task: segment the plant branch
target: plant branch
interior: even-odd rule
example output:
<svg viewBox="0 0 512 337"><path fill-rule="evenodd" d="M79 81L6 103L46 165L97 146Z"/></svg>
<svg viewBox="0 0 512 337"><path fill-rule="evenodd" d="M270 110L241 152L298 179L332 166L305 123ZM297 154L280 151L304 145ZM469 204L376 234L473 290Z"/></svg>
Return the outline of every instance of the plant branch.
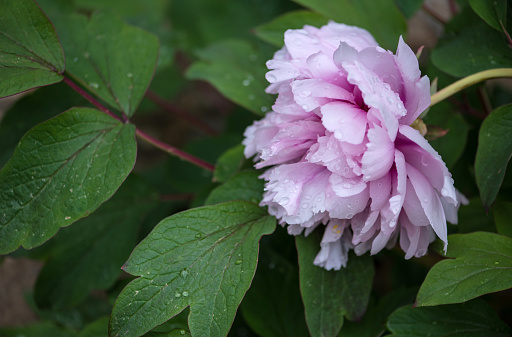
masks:
<svg viewBox="0 0 512 337"><path fill-rule="evenodd" d="M176 107L175 105L161 97L153 91L147 90L146 97L152 101L161 108L166 111L171 113L180 118L186 121L191 125L195 126L207 134L212 135L217 135L218 132L207 124L202 121L194 116L185 113Z"/></svg>
<svg viewBox="0 0 512 337"><path fill-rule="evenodd" d="M105 107L98 101L91 96L84 90L81 88L70 79L68 77L64 76L64 82L78 93L101 111L118 120L122 122L124 122L124 121Z"/></svg>
<svg viewBox="0 0 512 337"><path fill-rule="evenodd" d="M512 77L512 68L498 68L484 71L468 76L460 80L455 82L441 90L431 96L431 102L430 107L453 95L470 86L483 81L494 78Z"/></svg>
<svg viewBox="0 0 512 337"><path fill-rule="evenodd" d="M214 172L215 166L205 161L176 148L160 141L154 138L138 129L136 129L136 135L150 144L170 154L178 157L195 165L203 168L209 171Z"/></svg>
<svg viewBox="0 0 512 337"><path fill-rule="evenodd" d="M172 155L174 155L182 159L205 169L213 172L215 167L211 164L176 148L171 146L156 139L150 136L136 128L136 135L140 138L151 144L156 147ZM95 106L101 111L123 123L128 123L127 119L123 121L120 117L119 117L113 113L76 84L72 81L68 77L64 76L64 82Z"/></svg>

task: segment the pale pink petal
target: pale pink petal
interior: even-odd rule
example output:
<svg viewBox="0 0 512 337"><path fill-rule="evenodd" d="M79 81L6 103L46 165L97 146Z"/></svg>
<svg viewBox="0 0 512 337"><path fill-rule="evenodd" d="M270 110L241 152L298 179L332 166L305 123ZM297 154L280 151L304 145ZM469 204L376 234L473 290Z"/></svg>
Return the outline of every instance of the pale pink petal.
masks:
<svg viewBox="0 0 512 337"><path fill-rule="evenodd" d="M442 196L448 199L448 201L454 205L458 204L457 198L451 175L445 165L442 159L439 155L426 140L421 135L418 131L407 125L401 125L400 128L399 134L418 145L432 155L433 158L442 163L443 166L442 171L442 176L440 173L437 178L438 179L433 179L431 183L440 192Z"/></svg>
<svg viewBox="0 0 512 337"><path fill-rule="evenodd" d="M332 173L329 179L329 183L331 184L332 189L336 194L337 196L342 197L347 197L355 195L360 193L367 188L367 184L359 179L349 179L334 173Z"/></svg>
<svg viewBox="0 0 512 337"><path fill-rule="evenodd" d="M368 189L364 189L363 191L358 194L348 197L338 197L332 188L328 188L327 192L326 205L326 209L331 217L331 218L346 219L351 219L355 214L359 213L365 209L369 200L369 196Z"/></svg>
<svg viewBox="0 0 512 337"><path fill-rule="evenodd" d="M369 181L379 179L388 173L394 161L394 145L384 129L377 127L368 129L368 136L369 142L367 145L367 149L362 158L362 171L365 181Z"/></svg>
<svg viewBox="0 0 512 337"><path fill-rule="evenodd" d="M304 80L295 80L291 85L294 96L294 100L306 111L310 111L315 109L318 107L328 103L335 99L338 100L353 100L353 95L346 90L336 85L329 83L322 79L308 79Z"/></svg>
<svg viewBox="0 0 512 337"><path fill-rule="evenodd" d="M370 198L372 199L371 208L372 211L376 210L380 210L388 201L391 196L391 175L389 172L380 178L369 182Z"/></svg>
<svg viewBox="0 0 512 337"><path fill-rule="evenodd" d="M318 36L327 41L336 48L339 46L339 42L345 42L352 47L359 51L365 48L378 46L377 42L369 32L361 28L338 23L331 21L325 26L321 27Z"/></svg>
<svg viewBox="0 0 512 337"><path fill-rule="evenodd" d="M334 136L339 140L354 144L360 144L364 139L366 134L367 124L366 113L352 103L337 101L339 102L333 102L323 105L321 109L322 117L322 122L326 129L334 133Z"/></svg>
<svg viewBox="0 0 512 337"><path fill-rule="evenodd" d="M407 174L416 194L420 201L422 207L433 229L437 235L445 244L445 251L447 244L447 233L446 220L442 205L435 191L432 186L424 176L412 166L406 163Z"/></svg>
<svg viewBox="0 0 512 337"><path fill-rule="evenodd" d="M398 128L398 118L407 114L403 103L400 98L399 94L395 92L391 89L390 85L385 82L372 71L356 60L355 62L347 62L342 64L343 69L348 73L347 77L349 82L357 86L361 90L364 101L367 106L377 109L381 113L382 122L386 129L391 140L394 142Z"/></svg>

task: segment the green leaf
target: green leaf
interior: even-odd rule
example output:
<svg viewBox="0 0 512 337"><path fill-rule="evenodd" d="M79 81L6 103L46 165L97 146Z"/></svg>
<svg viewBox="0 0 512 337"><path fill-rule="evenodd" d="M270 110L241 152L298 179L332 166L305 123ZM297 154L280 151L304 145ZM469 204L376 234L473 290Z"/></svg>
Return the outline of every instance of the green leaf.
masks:
<svg viewBox="0 0 512 337"><path fill-rule="evenodd" d="M489 25L495 29L501 32L502 30L502 23L504 28L506 27L507 7L507 0L469 0L469 3L473 10Z"/></svg>
<svg viewBox="0 0 512 337"><path fill-rule="evenodd" d="M200 60L192 65L187 71L186 76L190 79L198 79L208 81L227 98L260 116L264 115L268 111L273 104L274 100L271 96L265 93L265 89L268 84L264 76L266 72L265 63L268 57L264 55L252 45L246 41L240 40L226 40L211 45L202 50L198 54Z"/></svg>
<svg viewBox="0 0 512 337"><path fill-rule="evenodd" d="M168 17L169 13L170 1L164 0L149 0L145 1L135 0L111 0L107 1L101 0L76 0L75 3L79 6L91 12L97 10L114 12L122 17L125 22L148 31L156 35L160 41L160 47L158 59L158 70L162 69L172 63L174 54L174 47L175 41L172 40L174 37L171 31L174 27L171 28Z"/></svg>
<svg viewBox="0 0 512 337"><path fill-rule="evenodd" d="M0 18L0 97L8 96L37 87L52 84L62 80L62 73L65 67L65 61L63 52L56 33L51 23L34 1L28 0L23 1L15 0L0 0L1 13Z"/></svg>
<svg viewBox="0 0 512 337"><path fill-rule="evenodd" d="M449 244L446 256L456 258L442 261L432 267L420 289L417 298L417 305L422 306L429 306L464 302L482 295L507 289L512 287L512 238L493 233L481 232L477 232L469 234L455 234L448 237ZM441 243L437 242L433 245L441 252L442 248Z"/></svg>
<svg viewBox="0 0 512 337"><path fill-rule="evenodd" d="M296 244L298 253L300 270L300 281L301 293L305 308L306 319L311 336L337 336L343 324L343 315L352 320L358 319L362 317L367 307L374 274L373 259L366 255L357 258L354 254L350 254L347 266L338 271L328 271L313 264L314 259L320 249L320 238L316 231L307 238L301 235L296 236Z"/></svg>
<svg viewBox="0 0 512 337"><path fill-rule="evenodd" d="M9 328L0 328L0 335L3 337L19 337L23 336L32 337L74 337L78 335L74 331L70 330L60 327L54 323L49 321L44 321L30 325L21 327Z"/></svg>
<svg viewBox="0 0 512 337"><path fill-rule="evenodd" d="M268 23L259 26L254 29L256 36L265 41L277 47L282 47L284 43L284 34L287 29L298 29L303 28L304 25L310 25L318 27L327 24L328 20L326 17L320 14L305 10L299 10L297 11L289 12L280 16Z"/></svg>
<svg viewBox="0 0 512 337"><path fill-rule="evenodd" d="M499 234L508 236L512 238L512 224L510 220L512 219L512 203L510 202L499 201L493 205L493 209L494 219L497 230Z"/></svg>
<svg viewBox="0 0 512 337"><path fill-rule="evenodd" d="M243 154L244 150L244 145L240 144L224 152L219 158L216 165L214 175L214 181L221 182L225 182L228 178L232 176L239 170L245 159Z"/></svg>
<svg viewBox="0 0 512 337"><path fill-rule="evenodd" d="M476 25L465 28L458 32L454 32L440 42L436 48L432 51L432 62L441 70L453 76L458 77L468 76L474 73L490 69L512 67L512 51L504 41L499 33L482 22Z"/></svg>
<svg viewBox="0 0 512 337"><path fill-rule="evenodd" d="M488 207L493 203L497 195L503 180L509 160L512 154L512 105L507 105L495 109L483 122L479 132L478 145L475 162L475 170L476 180L484 206Z"/></svg>
<svg viewBox="0 0 512 337"><path fill-rule="evenodd" d="M257 203L261 201L264 188L264 181L258 178L261 173L253 170L248 171L243 171L236 174L225 182L224 184L214 189L210 194L205 202L206 205L210 205L233 200L245 200Z"/></svg>
<svg viewBox="0 0 512 337"><path fill-rule="evenodd" d="M10 158L22 136L34 126L74 106L87 106L88 102L67 85L62 82L58 84L41 88L32 93L26 95L16 102L3 116L0 123L0 141L1 145L0 158L0 167L2 167Z"/></svg>
<svg viewBox="0 0 512 337"><path fill-rule="evenodd" d="M126 24L118 17L112 14L96 12L89 19L85 16L76 14L63 16L55 23L68 61L66 71L77 81L114 108L124 113L129 117L133 115L144 95L152 79L158 57L159 43L157 38L152 34L140 29Z"/></svg>
<svg viewBox="0 0 512 337"><path fill-rule="evenodd" d="M381 0L377 1L371 0L293 0L296 2L340 23L357 26L368 30L382 47L391 50L395 50L398 43L398 39L400 35L405 35L407 26L404 18L396 6L393 0Z"/></svg>
<svg viewBox="0 0 512 337"><path fill-rule="evenodd" d="M79 337L108 337L108 326L109 318L110 317L106 316L99 319L88 325L82 330L78 336Z"/></svg>
<svg viewBox="0 0 512 337"><path fill-rule="evenodd" d="M67 226L97 209L99 205L112 196L133 168L136 156L135 127L121 122L97 110L86 108L73 108L31 129L21 140L12 157L0 172L0 254L5 254L13 251L21 245L29 249L39 245L46 241L56 233L60 227Z"/></svg>
<svg viewBox="0 0 512 337"><path fill-rule="evenodd" d="M386 330L385 325L389 315L398 308L404 305L411 304L413 303L417 292L417 288L399 288L383 297L376 305L374 301L370 301L369 307L362 320L354 322L348 321L344 323L339 336L346 337L375 337L382 336Z"/></svg>
<svg viewBox="0 0 512 337"><path fill-rule="evenodd" d="M409 337L413 336L418 337L436 336L459 337L479 337L484 336L488 337L509 336L512 331L504 322L502 322L493 310L486 302L480 300L476 300L467 303L426 308L413 308L410 306L403 307L395 311L390 317L387 325L392 334L390 337Z"/></svg>
<svg viewBox="0 0 512 337"><path fill-rule="evenodd" d="M291 262L282 252L289 247L294 251L292 257L296 260L294 240L284 229L277 228L279 232L274 233L271 237L266 237L262 240L260 257L256 274L250 288L242 302L241 309L243 317L252 330L260 336L271 337L293 337L310 336L305 322L304 309L300 296L298 269L295 261Z"/></svg>
<svg viewBox="0 0 512 337"><path fill-rule="evenodd" d="M185 307L190 306L190 313L188 322L192 336L226 336L233 321L237 308L250 285L257 265L258 245L261 236L273 232L276 225L275 219L253 203L242 201L235 201L227 203L193 209L173 215L159 223L152 232L134 251L123 269L129 273L140 277L129 284L119 296L113 310L109 328L111 336L139 336L181 312Z"/></svg>
<svg viewBox="0 0 512 337"><path fill-rule="evenodd" d="M81 220L74 225L60 231L57 236L47 243L52 245L48 253L50 257L39 274L35 287L34 296L39 307L49 307L56 309L71 307L77 305L87 297L91 290L97 289L102 290L111 287L119 275L123 264L126 260L137 243L138 227L144 218L158 203L157 194L143 182L134 177L129 177L112 199L108 201L89 217Z"/></svg>

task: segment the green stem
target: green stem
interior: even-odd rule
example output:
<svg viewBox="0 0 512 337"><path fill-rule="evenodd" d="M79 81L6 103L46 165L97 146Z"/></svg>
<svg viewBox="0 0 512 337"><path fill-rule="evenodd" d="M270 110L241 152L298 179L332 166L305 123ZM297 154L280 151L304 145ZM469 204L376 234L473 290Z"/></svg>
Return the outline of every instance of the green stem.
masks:
<svg viewBox="0 0 512 337"><path fill-rule="evenodd" d="M439 91L431 96L431 102L430 107L453 95L470 86L483 81L490 79L497 78L512 77L512 68L498 68L484 71L468 76L450 85Z"/></svg>

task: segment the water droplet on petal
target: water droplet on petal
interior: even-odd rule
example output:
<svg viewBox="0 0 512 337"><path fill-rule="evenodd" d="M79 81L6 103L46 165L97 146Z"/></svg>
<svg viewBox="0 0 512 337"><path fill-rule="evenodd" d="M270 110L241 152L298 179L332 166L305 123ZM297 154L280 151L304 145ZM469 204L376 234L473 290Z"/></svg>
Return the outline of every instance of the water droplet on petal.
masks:
<svg viewBox="0 0 512 337"><path fill-rule="evenodd" d="M423 166L428 166L428 162L426 157L424 156L421 157L421 162Z"/></svg>
<svg viewBox="0 0 512 337"><path fill-rule="evenodd" d="M282 198L277 202L283 206L287 205L290 201L291 200L287 197L284 197Z"/></svg>

